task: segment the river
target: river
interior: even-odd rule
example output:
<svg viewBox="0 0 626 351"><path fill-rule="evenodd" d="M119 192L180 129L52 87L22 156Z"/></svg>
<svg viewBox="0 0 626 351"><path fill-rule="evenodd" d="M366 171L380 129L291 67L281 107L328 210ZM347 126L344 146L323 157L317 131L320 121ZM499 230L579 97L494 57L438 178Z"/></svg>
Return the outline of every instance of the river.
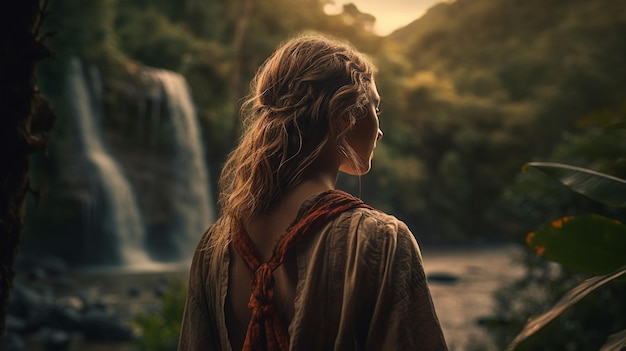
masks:
<svg viewBox="0 0 626 351"><path fill-rule="evenodd" d="M477 324L477 319L490 315L494 306L492 295L502 284L509 282L522 275L523 269L514 262L522 250L517 246L509 245L505 246L490 246L475 248L462 248L446 249L423 248L422 253L427 276L456 277L454 281L441 281L431 280L429 284L436 310L450 351L465 351L471 349L472 344L478 341L482 350L489 350L494 348L489 341L484 330Z"/></svg>

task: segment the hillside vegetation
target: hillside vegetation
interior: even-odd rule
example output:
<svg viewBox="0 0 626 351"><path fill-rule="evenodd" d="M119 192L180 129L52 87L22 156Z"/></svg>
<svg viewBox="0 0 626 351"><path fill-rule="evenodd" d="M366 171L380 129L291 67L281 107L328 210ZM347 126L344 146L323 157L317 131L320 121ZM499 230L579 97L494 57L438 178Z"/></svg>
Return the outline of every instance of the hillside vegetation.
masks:
<svg viewBox="0 0 626 351"><path fill-rule="evenodd" d="M127 0L95 0L89 2L71 0L51 3L54 12L47 24L56 34L50 41L59 58L41 69L39 76L43 90L60 112L50 156L36 169L51 184L49 198L69 189L53 186L68 174L57 166L67 149L71 133L64 110L61 84L65 62L72 54L101 70L104 84L104 133L119 155L141 154L140 128L132 117L137 108L131 83L137 67L147 65L181 72L189 82L203 130L213 189L221 164L239 136L238 105L256 68L282 40L302 31L318 31L344 37L375 60L380 69L376 80L383 100L381 122L385 136L375 155L373 171L360 180L340 177L340 185L407 222L422 243L448 244L517 238L527 225L510 214L520 213L519 203L503 201L515 197L508 190L525 161L553 158L552 148L561 143L561 137L580 133L581 122L592 116L620 113L626 104L626 67L622 62L626 52L626 6L622 0L567 0L536 1L462 0L436 5L421 18L386 37L378 37L369 30L376 14L363 14L355 6L346 6L342 14L330 16L323 13L323 2L316 0L219 1ZM43 202L39 216L56 218L46 229L32 227L32 232L68 235L64 207ZM125 162L132 168L132 158Z"/></svg>
<svg viewBox="0 0 626 351"><path fill-rule="evenodd" d="M626 70L621 61L626 52L626 5L620 1L522 1L461 0L434 6L425 16L385 38L386 50L380 52L382 88L384 98L386 141L397 161L405 160L408 167L413 166L412 179L390 179L388 183L421 184L416 188L398 186L383 188L398 190L395 194L387 193L389 203L401 203L401 210L412 209L406 216L436 235L463 237L476 235L497 236L519 226L504 218L496 200L518 172L524 162L534 159L547 159L563 135L579 132L585 118L607 111L622 111L626 105ZM389 171L389 176L403 173Z"/></svg>

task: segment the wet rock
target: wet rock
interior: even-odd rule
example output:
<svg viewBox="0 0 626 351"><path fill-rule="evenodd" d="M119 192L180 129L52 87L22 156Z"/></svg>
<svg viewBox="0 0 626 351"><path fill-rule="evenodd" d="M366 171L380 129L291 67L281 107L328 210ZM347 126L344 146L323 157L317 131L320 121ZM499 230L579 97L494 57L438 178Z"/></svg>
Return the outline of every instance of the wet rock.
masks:
<svg viewBox="0 0 626 351"><path fill-rule="evenodd" d="M483 316L475 319L475 321L476 325L490 327L499 326L499 327L511 325L511 319L509 318L504 317L500 316L493 317L489 316Z"/></svg>
<svg viewBox="0 0 626 351"><path fill-rule="evenodd" d="M12 331L18 333L23 333L26 329L26 321L22 318L12 315L7 315L5 323L5 327L7 331Z"/></svg>
<svg viewBox="0 0 626 351"><path fill-rule="evenodd" d="M46 351L63 351L68 350L72 340L72 336L66 331L60 329L54 328L50 328L46 327L41 329L36 333L30 337L30 340L36 342L36 344L44 345Z"/></svg>
<svg viewBox="0 0 626 351"><path fill-rule="evenodd" d="M0 351L20 351L25 350L25 343L21 336L17 333L8 330L4 335L2 340L0 342Z"/></svg>
<svg viewBox="0 0 626 351"><path fill-rule="evenodd" d="M92 312L84 316L81 325L81 331L85 339L85 340L96 341L130 341L134 339L134 337L132 329L115 316L103 313Z"/></svg>
<svg viewBox="0 0 626 351"><path fill-rule="evenodd" d="M70 335L66 332L62 330L52 330L48 336L45 344L46 346L46 351L63 351L68 350L70 345L71 339Z"/></svg>
<svg viewBox="0 0 626 351"><path fill-rule="evenodd" d="M167 279L164 277L160 277L158 281L154 290L154 292L155 296L159 298L164 296L167 291L169 287L169 283Z"/></svg>
<svg viewBox="0 0 626 351"><path fill-rule="evenodd" d="M447 284L453 284L457 283L459 279L457 276L450 273L442 272L437 272L435 273L431 273L427 275L427 278L428 282L432 283Z"/></svg>
<svg viewBox="0 0 626 351"><path fill-rule="evenodd" d="M66 262L60 258L55 256L48 255L24 254L19 255L16 261L16 269L18 272L26 274L30 279L42 279L51 276L57 276L66 273L68 270L68 266Z"/></svg>
<svg viewBox="0 0 626 351"><path fill-rule="evenodd" d="M132 298L136 298L140 296L141 292L142 291L138 288L136 287L132 287L128 289L128 296Z"/></svg>
<svg viewBox="0 0 626 351"><path fill-rule="evenodd" d="M34 342L45 347L46 351L60 351L69 349L72 340L81 339L92 341L129 341L134 339L134 334L130 326L126 324L119 313L112 312L112 308L97 294L89 296L71 295L60 298L55 296L55 292L51 288L29 286L19 282L15 282L9 301L9 309L7 317L7 336L1 347L0 351L21 351L27 343Z"/></svg>
<svg viewBox="0 0 626 351"><path fill-rule="evenodd" d="M48 276L46 272L43 268L38 267L34 267L27 272L26 273L29 278L35 280L43 279L47 277Z"/></svg>
<svg viewBox="0 0 626 351"><path fill-rule="evenodd" d="M59 306L67 308L72 308L79 311L83 309L85 306L84 302L80 297L76 296L67 296L57 300L56 303Z"/></svg>
<svg viewBox="0 0 626 351"><path fill-rule="evenodd" d="M81 322L80 311L74 308L58 305L53 302L47 302L31 307L22 317L26 323L22 333L32 333L46 327L52 327L65 330L72 331L77 329Z"/></svg>
<svg viewBox="0 0 626 351"><path fill-rule="evenodd" d="M82 322L82 318L80 310L69 306L62 306L54 305L49 308L47 312L46 319L42 321L42 325L47 325L56 327L64 330L73 331L78 330L80 327Z"/></svg>
<svg viewBox="0 0 626 351"><path fill-rule="evenodd" d="M10 297L8 309L8 313L20 317L26 317L32 307L40 306L40 298L34 289L28 287L22 284L15 282L12 289L10 293Z"/></svg>

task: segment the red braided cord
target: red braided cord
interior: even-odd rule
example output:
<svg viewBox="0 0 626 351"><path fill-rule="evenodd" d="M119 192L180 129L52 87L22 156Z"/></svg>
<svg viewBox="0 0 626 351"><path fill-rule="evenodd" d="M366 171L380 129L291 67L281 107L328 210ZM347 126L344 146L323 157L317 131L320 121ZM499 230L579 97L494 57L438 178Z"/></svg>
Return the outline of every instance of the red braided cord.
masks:
<svg viewBox="0 0 626 351"><path fill-rule="evenodd" d="M300 218L296 220L279 239L268 262L261 264L258 252L249 236L241 226L234 233L232 243L244 260L253 275L252 289L248 306L253 311L248 327L242 351L248 351L256 350L283 351L289 350L289 337L287 329L281 321L273 306L274 284L273 271L282 264L287 253L302 237L319 229L335 217L344 212L357 207L371 208L360 200L342 191L336 190L331 190L321 194L315 204L305 211Z"/></svg>

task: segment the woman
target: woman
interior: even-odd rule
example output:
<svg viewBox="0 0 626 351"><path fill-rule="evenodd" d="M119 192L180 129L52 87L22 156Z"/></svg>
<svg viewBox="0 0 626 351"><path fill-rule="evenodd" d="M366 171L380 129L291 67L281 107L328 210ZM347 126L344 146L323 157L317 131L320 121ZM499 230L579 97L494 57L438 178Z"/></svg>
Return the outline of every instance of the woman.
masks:
<svg viewBox="0 0 626 351"><path fill-rule="evenodd" d="M244 108L244 133L238 145L228 158L220 177L220 217L201 239L192 262L187 300L178 350L410 350L445 350L446 346L426 282L418 245L406 225L394 217L373 209L354 197L335 189L338 171L361 177L370 170L373 151L383 134L379 127L380 99L374 79L375 68L367 58L345 43L320 35L305 35L290 40L276 50L259 69L252 83L252 92Z"/></svg>

